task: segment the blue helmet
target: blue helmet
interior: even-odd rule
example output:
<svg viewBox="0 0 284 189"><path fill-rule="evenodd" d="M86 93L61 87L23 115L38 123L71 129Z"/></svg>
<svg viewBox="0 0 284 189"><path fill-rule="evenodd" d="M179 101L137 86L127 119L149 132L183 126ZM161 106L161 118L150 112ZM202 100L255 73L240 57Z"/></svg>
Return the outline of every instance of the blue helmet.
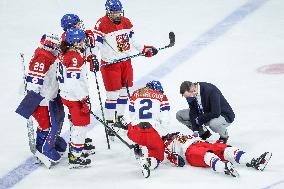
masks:
<svg viewBox="0 0 284 189"><path fill-rule="evenodd" d="M65 32L66 31L68 30L66 29L75 28L75 25L79 22L81 21L79 17L80 16L78 16L74 14L66 14L62 17L61 22L61 26Z"/></svg>
<svg viewBox="0 0 284 189"><path fill-rule="evenodd" d="M123 8L121 2L118 0L107 0L105 4L105 7L108 12L115 11L122 11Z"/></svg>
<svg viewBox="0 0 284 189"><path fill-rule="evenodd" d="M149 82L146 84L146 88L147 87L154 90L158 91L162 93L164 93L163 87L162 86L160 82L155 80Z"/></svg>
<svg viewBox="0 0 284 189"><path fill-rule="evenodd" d="M73 44L76 42L78 43L85 39L86 37L86 35L84 31L76 28L72 28L68 30L67 30L65 39L68 43L72 45Z"/></svg>

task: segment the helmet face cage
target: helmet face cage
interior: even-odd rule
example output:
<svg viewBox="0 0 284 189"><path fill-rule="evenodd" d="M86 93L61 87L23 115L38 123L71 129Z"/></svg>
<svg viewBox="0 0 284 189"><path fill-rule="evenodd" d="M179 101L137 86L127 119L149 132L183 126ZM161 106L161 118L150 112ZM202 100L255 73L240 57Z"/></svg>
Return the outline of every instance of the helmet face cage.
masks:
<svg viewBox="0 0 284 189"><path fill-rule="evenodd" d="M42 45L42 46L45 50L52 51L58 51L59 49L60 44L60 40L58 36L54 34L44 34L41 39L40 42Z"/></svg>
<svg viewBox="0 0 284 189"><path fill-rule="evenodd" d="M71 28L76 28L81 29L78 27L82 27L79 25L82 25L82 21L80 20L79 16L78 16L74 14L66 14L62 17L61 22L61 27L62 27L64 31L66 31Z"/></svg>
<svg viewBox="0 0 284 189"><path fill-rule="evenodd" d="M150 88L150 89L158 91L162 93L164 93L163 87L162 86L160 82L155 80L151 81L146 84L146 87Z"/></svg>

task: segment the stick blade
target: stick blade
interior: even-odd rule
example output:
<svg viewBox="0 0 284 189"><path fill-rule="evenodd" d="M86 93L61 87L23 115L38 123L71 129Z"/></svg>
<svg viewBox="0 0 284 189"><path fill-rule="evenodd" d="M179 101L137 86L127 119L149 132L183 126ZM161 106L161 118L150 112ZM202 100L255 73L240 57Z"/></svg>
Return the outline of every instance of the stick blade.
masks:
<svg viewBox="0 0 284 189"><path fill-rule="evenodd" d="M175 36L174 32L170 32L169 35L170 42L169 47L171 47L175 45Z"/></svg>

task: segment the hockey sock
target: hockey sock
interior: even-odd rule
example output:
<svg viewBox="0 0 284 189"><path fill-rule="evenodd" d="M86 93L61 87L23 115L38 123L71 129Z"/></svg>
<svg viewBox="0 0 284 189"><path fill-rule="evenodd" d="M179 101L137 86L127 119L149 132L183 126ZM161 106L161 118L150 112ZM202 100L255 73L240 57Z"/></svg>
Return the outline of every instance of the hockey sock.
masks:
<svg viewBox="0 0 284 189"><path fill-rule="evenodd" d="M225 168L225 165L219 157L213 153L209 152L206 152L205 156L204 157L204 162L214 170L212 171L219 172L223 173Z"/></svg>
<svg viewBox="0 0 284 189"><path fill-rule="evenodd" d="M86 126L73 126L71 132L71 149L74 156L79 157L81 154L84 147L86 135L88 130L88 127Z"/></svg>
<svg viewBox="0 0 284 189"><path fill-rule="evenodd" d="M123 116L125 112L125 110L127 106L128 97L127 95L127 91L125 87L121 87L123 88L119 91L119 98L117 100L117 116Z"/></svg>
<svg viewBox="0 0 284 189"><path fill-rule="evenodd" d="M119 90L115 90L117 91L107 91L106 94L107 97L105 103L105 119L108 120L113 121L115 117L115 112L117 108L117 100L119 96Z"/></svg>
<svg viewBox="0 0 284 189"><path fill-rule="evenodd" d="M224 154L224 159L229 161L232 162L233 162L244 165L250 162L252 158L251 156L242 150L239 149L235 147L227 147L226 149L225 147Z"/></svg>

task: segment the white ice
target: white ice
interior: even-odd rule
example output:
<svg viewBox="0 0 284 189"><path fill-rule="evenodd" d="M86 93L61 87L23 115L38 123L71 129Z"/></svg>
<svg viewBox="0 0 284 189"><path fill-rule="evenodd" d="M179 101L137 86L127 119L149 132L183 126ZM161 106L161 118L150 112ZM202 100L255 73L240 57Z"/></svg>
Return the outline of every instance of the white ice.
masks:
<svg viewBox="0 0 284 189"><path fill-rule="evenodd" d="M182 168L173 167L169 164L161 165L158 170L152 171L149 179L144 179L132 153L126 146L118 141L111 143L111 150L107 150L103 126L92 120L93 127L87 135L94 139L97 150L92 168L77 170L69 170L66 156L59 164L49 170L41 166L12 187L17 188L148 188L256 188L284 188L283 137L284 127L283 121L284 115L284 74L265 74L255 71L260 67L266 65L284 63L284 0L278 0L167 0L127 0L123 0L125 15L131 19L135 27L137 41L143 44L153 45L159 47L165 45L168 41L168 32L174 31L176 35L176 45L172 48L159 52L157 56L150 58L141 57L133 59L135 82L140 81L145 82L153 78L161 81L168 96L171 104L172 123L169 127L169 131L191 132L175 120L176 111L187 107L187 102L179 95L179 85L183 80L211 82L219 87L235 111L236 119L229 128L230 139L229 143L253 154L258 155L265 151L271 151L273 156L264 172L260 172L236 165L241 177L237 179L214 173L209 169L192 167L188 165ZM24 52L27 64L38 44L42 33L51 32L61 34L60 19L65 13L77 13L84 21L86 28L93 28L98 18L105 14L104 7L105 0L87 0L79 1L57 0L44 1L34 0L0 0L0 7L0 60L1 64L0 85L1 96L0 123L0 188L5 188L1 179L31 156L28 145L26 121L14 112L22 97L18 92L22 79L22 74L19 53ZM214 40L207 43L188 59L184 59L182 54L177 55L181 50L192 45L194 41L214 27L234 11L248 3L261 5L234 25L228 27L227 31ZM178 66L171 66L160 79L147 74L159 67L163 68L164 63L171 57L185 61ZM93 104L100 115L95 79L93 75L90 80L90 91ZM103 97L104 90L100 73L98 79ZM70 129L67 121L63 129L64 134ZM209 140L218 139L216 133Z"/></svg>

